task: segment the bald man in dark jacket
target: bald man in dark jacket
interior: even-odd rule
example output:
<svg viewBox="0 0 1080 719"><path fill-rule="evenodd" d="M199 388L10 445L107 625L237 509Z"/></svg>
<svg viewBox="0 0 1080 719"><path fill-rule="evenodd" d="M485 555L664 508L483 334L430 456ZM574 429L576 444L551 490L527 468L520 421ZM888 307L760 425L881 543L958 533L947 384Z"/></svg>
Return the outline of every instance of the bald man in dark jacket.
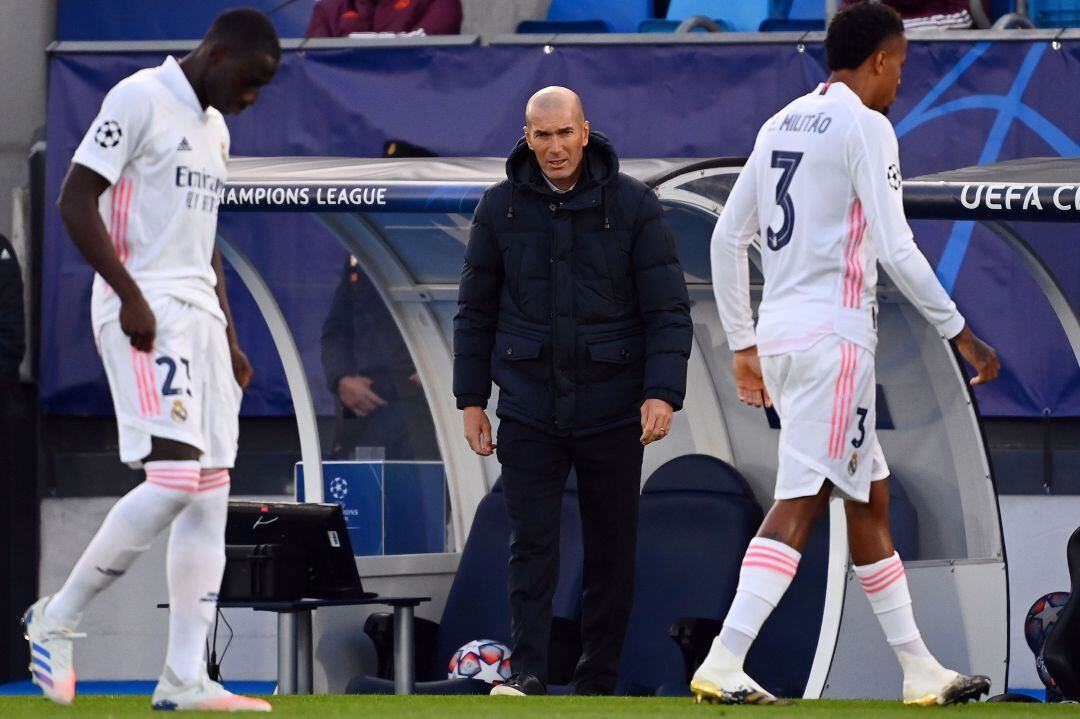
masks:
<svg viewBox="0 0 1080 719"><path fill-rule="evenodd" d="M527 106L525 135L507 160L507 179L487 190L476 210L459 287L459 310L454 322L454 392L464 415L465 435L475 453L489 456L495 449L485 409L493 382L500 387L498 448L504 496L511 522L510 597L513 677L492 694L545 694L553 595L557 579L560 504L569 471L576 468L584 553L582 632L583 653L574 675L575 691L584 694L612 693L632 601L638 500L644 446L669 434L673 411L682 407L692 330L684 276L657 197L644 183L620 173L618 157L606 137L590 131L577 96L565 88L547 88L534 95Z"/></svg>

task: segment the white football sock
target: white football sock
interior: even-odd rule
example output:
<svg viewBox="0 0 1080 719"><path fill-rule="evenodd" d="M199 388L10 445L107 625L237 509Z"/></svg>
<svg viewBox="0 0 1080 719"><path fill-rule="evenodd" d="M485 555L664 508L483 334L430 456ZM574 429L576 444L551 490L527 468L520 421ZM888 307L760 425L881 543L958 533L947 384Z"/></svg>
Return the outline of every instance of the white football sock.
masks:
<svg viewBox="0 0 1080 719"><path fill-rule="evenodd" d="M721 642L741 664L765 621L775 608L793 580L802 554L779 541L758 537L751 540L743 560L736 594L725 620L719 638Z"/></svg>
<svg viewBox="0 0 1080 719"><path fill-rule="evenodd" d="M903 652L915 657L930 657L914 619L909 590L903 563L895 551L891 556L868 565L854 567L855 572L884 631L887 640L898 656Z"/></svg>
<svg viewBox="0 0 1080 719"><path fill-rule="evenodd" d="M204 661L204 650L208 630L215 616L217 599L225 564L225 528L228 508L229 486L228 469L203 472L199 491L195 498L173 521L168 544L167 572L170 604L169 635L166 665L185 685L197 679Z"/></svg>
<svg viewBox="0 0 1080 719"><path fill-rule="evenodd" d="M146 481L135 487L114 505L61 588L46 605L45 614L51 620L74 626L90 601L127 571L139 555L149 547L154 539L191 500L198 482L198 462L160 462L146 463Z"/></svg>

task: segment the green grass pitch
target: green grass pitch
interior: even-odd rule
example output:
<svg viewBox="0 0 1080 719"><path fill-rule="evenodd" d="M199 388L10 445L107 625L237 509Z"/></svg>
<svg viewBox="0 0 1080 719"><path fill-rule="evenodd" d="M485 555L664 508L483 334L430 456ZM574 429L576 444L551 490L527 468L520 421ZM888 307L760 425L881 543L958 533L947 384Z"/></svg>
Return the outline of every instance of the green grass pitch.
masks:
<svg viewBox="0 0 1080 719"><path fill-rule="evenodd" d="M988 703L926 708L904 706L898 702L858 701L801 701L790 707L737 707L697 704L689 699L575 697L493 698L489 697L383 696L335 696L269 697L275 709L271 717L304 717L308 719L374 719L383 717L397 719L475 719L482 716L491 719L606 719L664 719L668 718L709 719L716 717L795 717L813 719L830 717L882 719L927 717L933 719L972 719L984 717L1030 717L1077 716L1077 707L1067 705ZM40 697L0 697L0 718L11 719L54 717L70 719L123 719L127 717L169 716L150 710L148 696L81 696L72 707L55 706Z"/></svg>

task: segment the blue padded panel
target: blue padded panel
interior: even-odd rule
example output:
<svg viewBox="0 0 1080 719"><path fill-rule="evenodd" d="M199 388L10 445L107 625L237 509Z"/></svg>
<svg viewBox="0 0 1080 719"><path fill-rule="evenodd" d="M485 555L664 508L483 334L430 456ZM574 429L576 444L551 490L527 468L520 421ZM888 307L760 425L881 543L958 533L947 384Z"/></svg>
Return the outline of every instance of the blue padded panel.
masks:
<svg viewBox="0 0 1080 719"><path fill-rule="evenodd" d="M596 34L612 32L610 25L603 20L592 20L568 21L533 20L526 20L519 23L516 29L516 33L521 34Z"/></svg>
<svg viewBox="0 0 1080 719"><path fill-rule="evenodd" d="M706 17L723 19L738 32L757 32L762 21L770 16L771 0L671 0L666 17L669 19L682 20L694 15L702 15Z"/></svg>
<svg viewBox="0 0 1080 719"><path fill-rule="evenodd" d="M670 461L656 470L647 482L640 501L634 602L621 661L618 694L654 693L661 685L685 685L685 671L681 653L669 635L670 625L680 617L724 618L737 586L740 564L747 544L762 521L762 513L735 470L719 460L701 455L690 455Z"/></svg>
<svg viewBox="0 0 1080 719"><path fill-rule="evenodd" d="M732 467L722 460L712 456L701 454L692 454L677 457L665 463L655 470L646 483L642 495L664 492L702 492L734 494L738 496L753 496L744 478Z"/></svg>
<svg viewBox="0 0 1080 719"><path fill-rule="evenodd" d="M654 16L654 0L552 0L547 16L547 20L572 21L601 19L607 22L613 32L631 33L636 32L638 26L641 21Z"/></svg>
<svg viewBox="0 0 1080 719"><path fill-rule="evenodd" d="M443 613L431 667L426 675L441 678L445 675L451 654L468 641L487 637L510 645L510 612L508 596L508 575L510 524L506 512L500 479L479 503ZM553 604L554 615L575 619L580 616L581 576L583 561L575 476L572 471L562 504L560 547L561 554L560 574Z"/></svg>
<svg viewBox="0 0 1080 719"><path fill-rule="evenodd" d="M801 697L806 686L817 645L824 605L828 557L829 529L828 516L823 516L813 530L803 553L797 573L791 585L772 615L765 623L747 657L746 671L766 689L782 697Z"/></svg>
<svg viewBox="0 0 1080 719"><path fill-rule="evenodd" d="M783 17L794 20L807 20L809 19L821 21L821 26L823 29L825 17L824 10L825 3L821 0L784 0Z"/></svg>
<svg viewBox="0 0 1080 719"><path fill-rule="evenodd" d="M920 558L919 528L918 515L905 490L901 481L894 475L889 478L889 521L895 549L904 561L912 561Z"/></svg>

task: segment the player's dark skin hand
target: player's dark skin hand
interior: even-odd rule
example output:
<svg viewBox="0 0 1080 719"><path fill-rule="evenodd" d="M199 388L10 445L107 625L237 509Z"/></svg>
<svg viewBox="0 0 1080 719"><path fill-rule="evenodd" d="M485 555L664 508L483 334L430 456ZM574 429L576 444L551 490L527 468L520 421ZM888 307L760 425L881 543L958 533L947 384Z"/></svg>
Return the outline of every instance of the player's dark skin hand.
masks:
<svg viewBox="0 0 1080 719"><path fill-rule="evenodd" d="M254 371L246 355L237 344L230 344L230 352L234 376L241 389L245 391L247 390L254 376Z"/></svg>
<svg viewBox="0 0 1080 719"><path fill-rule="evenodd" d="M142 295L138 295L122 301L119 316L120 325L122 330L130 339L132 346L141 352L149 352L153 350L156 333L156 318L151 308Z"/></svg>
<svg viewBox="0 0 1080 719"><path fill-rule="evenodd" d="M998 376L1000 369L1000 363L995 350L972 332L969 325L965 324L964 328L953 340L960 353L974 368L978 374L968 382L973 386L991 381Z"/></svg>

